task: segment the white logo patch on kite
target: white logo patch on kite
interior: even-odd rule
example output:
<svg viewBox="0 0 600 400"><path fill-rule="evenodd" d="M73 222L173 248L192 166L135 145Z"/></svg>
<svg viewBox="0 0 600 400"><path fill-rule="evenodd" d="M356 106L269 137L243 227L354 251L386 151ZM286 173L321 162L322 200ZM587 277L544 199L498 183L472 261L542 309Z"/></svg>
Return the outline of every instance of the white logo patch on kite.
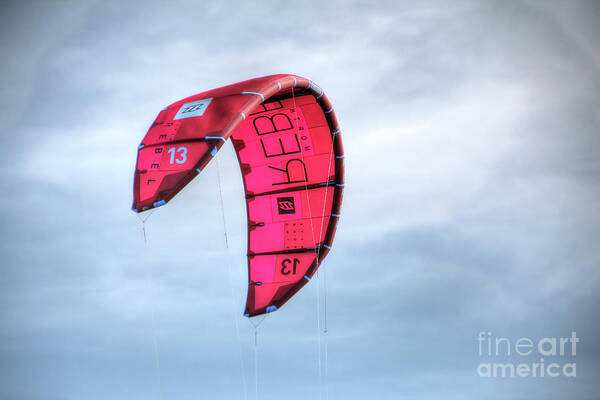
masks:
<svg viewBox="0 0 600 400"><path fill-rule="evenodd" d="M187 118L192 117L202 116L205 112L208 106L212 100L212 98L208 98L200 100L183 104L183 106L179 110L173 119L175 120Z"/></svg>

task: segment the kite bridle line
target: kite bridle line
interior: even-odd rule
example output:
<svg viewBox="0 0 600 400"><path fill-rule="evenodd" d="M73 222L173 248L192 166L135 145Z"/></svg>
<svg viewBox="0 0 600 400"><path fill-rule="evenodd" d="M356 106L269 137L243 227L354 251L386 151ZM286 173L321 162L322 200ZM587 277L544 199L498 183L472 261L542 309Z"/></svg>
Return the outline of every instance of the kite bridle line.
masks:
<svg viewBox="0 0 600 400"><path fill-rule="evenodd" d="M328 331L327 322L327 286L326 273L327 269L323 267L323 285L324 289L323 300L323 323L324 347L325 357L324 364L325 384L326 400L328 400L328 340L327 335ZM339 132L339 127L334 127L338 129L337 133L332 133L332 145L329 154L327 178L327 181L325 186L326 190L324 198L322 212L321 214L324 215L327 202L328 189L330 180L331 166L336 137ZM322 218L320 226L319 239L323 233L324 218ZM321 246L319 246L317 250L317 262L320 262L320 254ZM321 93L317 99L323 95L323 91L321 88ZM333 216L330 216L331 219ZM323 246L325 246L324 242Z"/></svg>
<svg viewBox="0 0 600 400"><path fill-rule="evenodd" d="M247 385L245 373L245 367L243 353L243 349L237 316L233 280L233 270L228 237L227 227L221 181L218 151L215 156L216 166L216 171L218 186L221 211L224 234L224 238L227 256L228 271L231 299L231 309L234 322L239 349L243 389L245 400L248 400L247 389Z"/></svg>
<svg viewBox="0 0 600 400"><path fill-rule="evenodd" d="M263 315L255 317L247 318L254 328L254 358L255 364L254 362L255 374L255 400L258 400L258 382L259 384L258 375L258 328L262 322L266 319L267 314L263 314ZM256 324L251 318L257 318Z"/></svg>
<svg viewBox="0 0 600 400"><path fill-rule="evenodd" d="M323 284L324 288L323 311L324 315L323 320L324 350L325 354L324 367L326 400L329 398L328 385L328 338L327 309L327 284L326 273L327 269L323 267ZM331 171L332 158L334 150L336 137L340 132L339 124L333 127L338 130L332 132L332 145L329 154L327 180L325 187L328 188L330 182L329 178ZM327 202L327 197L328 193L326 189L322 211L322 215L324 215ZM319 237L321 237L323 233L324 217L321 222ZM319 260L321 247L319 246L317 250L317 260ZM323 91L321 88L321 93L317 99L323 95ZM326 113L333 111L333 107L327 112ZM330 218L334 217L333 214ZM343 158L343 155L339 156Z"/></svg>
<svg viewBox="0 0 600 400"><path fill-rule="evenodd" d="M323 332L321 329L321 319L320 310L321 304L320 281L317 285L317 318L318 340L318 361L319 383L319 398L322 398L323 390L323 380L325 381L325 387L326 399L328 399L328 367L327 318L327 299L326 270L323 268L323 279L324 291L323 312L324 316L323 327ZM327 204L328 190L330 181L331 165L337 133L331 135L332 143L329 153L328 168L325 186L325 192L321 216L320 229L318 238L320 242L323 232L325 209ZM307 200L313 243L317 244L316 255L316 268L315 272L318 278L318 268L320 265L320 253L321 247L326 245L323 243L317 243L315 239L314 225L308 192L308 183L305 179L305 192ZM295 99L295 89L298 81L294 77L294 84L291 89L296 125L296 134L299 135L298 117ZM322 359L321 352L322 347L321 340L321 335L322 331L325 337L325 343L324 348L325 354L324 371L325 375L323 379L323 370L321 363ZM308 80L309 83L307 88L317 93L310 80ZM303 147L301 144L300 149L302 162L304 163ZM323 96L323 91L321 88L321 92L317 98L318 99Z"/></svg>
<svg viewBox="0 0 600 400"><path fill-rule="evenodd" d="M151 320L155 360L157 380L159 389L159 395L161 399L164 399L164 395L161 376L160 357L156 328L155 307L154 302L151 295L150 305L151 309ZM146 283L148 292L150 292L154 286L154 282L152 270L149 263L148 246L146 227L146 222L156 210L152 209L145 218L141 217L140 214L136 214L142 225L142 229L144 242L144 264L146 271Z"/></svg>
<svg viewBox="0 0 600 400"><path fill-rule="evenodd" d="M323 378L321 360L322 359L321 352L321 339L320 316L320 288L317 282L317 332L318 354L318 372L319 394L319 398L322 399L322 394ZM310 221L312 237L314 245L317 245L317 252L320 247L316 242L314 230L314 226L312 216L312 211L310 205L310 199L308 193L308 178L305 181L305 193L308 205L309 221ZM294 79L294 84L291 89L294 113L294 122L296 130L296 135L299 135L299 129L297 107L295 100L295 90L297 83L296 77ZM303 151L303 144L300 145L300 150L302 162L306 166ZM317 275L319 261L318 252L315 261L318 267L314 270ZM329 180L328 175L325 179Z"/></svg>
<svg viewBox="0 0 600 400"><path fill-rule="evenodd" d="M215 156L218 186L221 211L224 233L224 238L228 260L229 280L231 292L231 297L232 311L240 353L240 360L244 393L244 398L248 400L247 389L247 383L245 373L245 365L243 355L243 349L235 305L235 298L233 280L232 264L228 236L227 225L226 221L220 172L219 155L218 151ZM248 320L254 328L254 358L255 380L255 399L258 400L258 327L263 322L267 315L268 314L263 314L256 323L252 318L248 318Z"/></svg>

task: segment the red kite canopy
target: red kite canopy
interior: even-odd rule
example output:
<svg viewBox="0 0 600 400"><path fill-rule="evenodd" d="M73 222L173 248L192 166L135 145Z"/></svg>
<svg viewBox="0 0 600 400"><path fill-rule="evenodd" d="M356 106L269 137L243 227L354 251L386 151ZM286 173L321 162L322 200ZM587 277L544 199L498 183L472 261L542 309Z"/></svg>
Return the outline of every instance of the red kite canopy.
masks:
<svg viewBox="0 0 600 400"><path fill-rule="evenodd" d="M204 169L227 139L231 139L236 151L244 182L248 221L248 261L249 281L245 315L250 317L277 310L309 281L331 248L340 212L344 182L344 155L338 123L332 106L320 87L308 79L293 75L280 74L253 79L201 93L176 102L161 111L139 146L135 173L133 211L140 212L164 205Z"/></svg>

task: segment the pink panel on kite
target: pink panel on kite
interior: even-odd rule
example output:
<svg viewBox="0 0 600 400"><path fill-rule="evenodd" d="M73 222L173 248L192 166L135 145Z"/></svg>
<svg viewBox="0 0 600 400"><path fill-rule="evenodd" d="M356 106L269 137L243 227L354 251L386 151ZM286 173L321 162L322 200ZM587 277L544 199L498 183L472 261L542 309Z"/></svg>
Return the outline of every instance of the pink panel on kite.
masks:
<svg viewBox="0 0 600 400"><path fill-rule="evenodd" d="M310 157L299 158L291 158L286 161L276 162L272 162L267 165L256 166L246 176L246 188L248 194L257 194L277 190L289 189L304 185L312 185L326 182L331 179L334 169L334 159L327 154L323 154Z"/></svg>
<svg viewBox="0 0 600 400"><path fill-rule="evenodd" d="M247 312L253 312L262 308L265 308L269 306L273 303L274 297L275 294L280 287L280 284L269 284L267 283L260 286L254 285L249 285L248 291L247 306L246 304Z"/></svg>
<svg viewBox="0 0 600 400"><path fill-rule="evenodd" d="M309 190L296 191L267 195L256 196L248 199L248 214L250 219L255 223L262 222L266 223L277 222L318 217L330 214L333 191L333 187L322 187Z"/></svg>
<svg viewBox="0 0 600 400"><path fill-rule="evenodd" d="M162 200L164 200L159 198L162 193L172 190L174 186L178 184L180 178L183 174L192 169L209 150L209 145L205 142L185 142L181 143L160 145L145 147L139 150L137 163L138 179L136 179L136 189L138 193L138 201L142 204L147 201L151 203ZM177 179L167 179L171 176Z"/></svg>
<svg viewBox="0 0 600 400"><path fill-rule="evenodd" d="M253 225L249 232L249 251L255 253L315 247L322 242L328 223L333 197L333 188L322 187L306 191L296 191L269 195L257 196L248 200L248 212L249 218Z"/></svg>
<svg viewBox="0 0 600 400"><path fill-rule="evenodd" d="M250 258L249 263L250 282L247 306L247 310L255 310L267 307L281 300L286 294L289 287L301 281L307 281L311 278L306 275L309 268L315 261L315 253L289 253L285 254L256 256Z"/></svg>
<svg viewBox="0 0 600 400"><path fill-rule="evenodd" d="M138 188L139 194L139 201L144 202L148 200L155 201L156 194L157 194L165 177L171 173L167 171L148 171L139 175L139 181Z"/></svg>
<svg viewBox="0 0 600 400"><path fill-rule="evenodd" d="M326 233L324 229L319 229L322 225L326 227L329 221L329 217L321 218L317 218L289 221L277 223L267 223L263 226L259 226L252 228L249 232L249 251L253 253L274 252L276 251L302 249L314 247L321 243Z"/></svg>
<svg viewBox="0 0 600 400"><path fill-rule="evenodd" d="M317 105L313 96L301 96L295 99L288 99L263 105L240 125L232 136L237 142L238 157L241 163L251 166L251 170L244 174L247 194L257 194L277 190L282 190L303 185L319 184L330 180L335 170L335 159L331 156L332 145L331 134L321 108Z"/></svg>
<svg viewBox="0 0 600 400"><path fill-rule="evenodd" d="M285 282L295 282L301 279L306 273L310 265L315 259L315 253L290 253L286 254L251 256L250 271L250 279L252 282L271 283L276 282L280 283Z"/></svg>

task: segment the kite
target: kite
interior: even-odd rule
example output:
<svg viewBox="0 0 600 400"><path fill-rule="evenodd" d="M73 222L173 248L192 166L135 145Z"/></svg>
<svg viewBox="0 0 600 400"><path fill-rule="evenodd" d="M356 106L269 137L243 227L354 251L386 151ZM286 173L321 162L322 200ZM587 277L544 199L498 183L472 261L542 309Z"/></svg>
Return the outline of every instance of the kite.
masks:
<svg viewBox="0 0 600 400"><path fill-rule="evenodd" d="M251 317L277 310L310 280L331 248L340 214L344 184L344 155L339 126L332 106L321 88L310 80L295 75L279 74L249 80L204 92L178 101L162 109L139 145L135 172L133 211L140 213L166 204L207 166L228 139L232 141L242 173L247 213L248 243L248 290L244 316Z"/></svg>

